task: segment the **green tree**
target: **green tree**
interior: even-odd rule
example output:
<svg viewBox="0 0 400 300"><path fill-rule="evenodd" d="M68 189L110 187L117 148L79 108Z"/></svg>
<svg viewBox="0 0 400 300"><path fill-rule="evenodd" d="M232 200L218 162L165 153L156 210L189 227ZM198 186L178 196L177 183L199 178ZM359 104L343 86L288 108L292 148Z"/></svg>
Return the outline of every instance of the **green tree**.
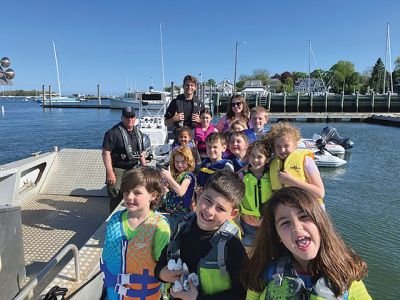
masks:
<svg viewBox="0 0 400 300"><path fill-rule="evenodd" d="M292 73L293 77L292 77L295 83L299 78L308 78L308 74L304 72L299 72L293 71Z"/></svg>
<svg viewBox="0 0 400 300"><path fill-rule="evenodd" d="M207 83L205 84L208 86L216 86L216 81L213 79L208 79Z"/></svg>
<svg viewBox="0 0 400 300"><path fill-rule="evenodd" d="M252 78L250 79L257 80L261 80L263 85L267 85L268 84L269 76L270 76L267 70L263 69L257 69L253 71Z"/></svg>
<svg viewBox="0 0 400 300"><path fill-rule="evenodd" d="M369 84L371 88L374 92L381 93L383 90L383 78L385 67L381 59L382 58L378 58L372 70Z"/></svg>
<svg viewBox="0 0 400 300"><path fill-rule="evenodd" d="M284 72L280 75L280 78L279 78L281 82L285 84L287 79L290 78L292 78L292 74L290 72L286 71Z"/></svg>
<svg viewBox="0 0 400 300"><path fill-rule="evenodd" d="M284 91L287 93L292 93L294 89L294 82L292 78L290 77L289 77L285 80L284 87Z"/></svg>
<svg viewBox="0 0 400 300"><path fill-rule="evenodd" d="M345 94L353 93L355 88L359 84L360 78L359 74L355 71L354 64L348 61L339 61L332 66L330 70L334 80L334 84L333 89L336 93L343 91L345 92Z"/></svg>

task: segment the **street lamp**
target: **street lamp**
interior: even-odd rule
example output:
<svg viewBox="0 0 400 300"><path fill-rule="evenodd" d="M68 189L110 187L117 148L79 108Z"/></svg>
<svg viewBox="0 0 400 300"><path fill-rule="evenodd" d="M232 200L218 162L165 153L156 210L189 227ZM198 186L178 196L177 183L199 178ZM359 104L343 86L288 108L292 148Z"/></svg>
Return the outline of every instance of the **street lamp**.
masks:
<svg viewBox="0 0 400 300"><path fill-rule="evenodd" d="M233 93L237 92L236 91L236 81L237 67L237 63L238 49L238 45L242 44L246 44L248 42L242 41L236 41L235 46L235 56L234 73L234 78Z"/></svg>

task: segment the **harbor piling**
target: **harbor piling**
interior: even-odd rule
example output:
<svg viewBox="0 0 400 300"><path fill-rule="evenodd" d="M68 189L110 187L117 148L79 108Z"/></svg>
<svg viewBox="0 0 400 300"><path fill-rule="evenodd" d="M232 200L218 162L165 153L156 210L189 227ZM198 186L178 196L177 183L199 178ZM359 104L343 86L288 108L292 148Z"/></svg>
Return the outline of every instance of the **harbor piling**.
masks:
<svg viewBox="0 0 400 300"><path fill-rule="evenodd" d="M42 85L42 99L43 109L45 105L46 104L45 89L45 85Z"/></svg>
<svg viewBox="0 0 400 300"><path fill-rule="evenodd" d="M51 86L50 84L48 88L49 92L49 101L51 107L52 104L52 99L51 90Z"/></svg>
<svg viewBox="0 0 400 300"><path fill-rule="evenodd" d="M100 90L100 86L98 83L97 87L97 91L98 103L99 107L101 107L101 101Z"/></svg>

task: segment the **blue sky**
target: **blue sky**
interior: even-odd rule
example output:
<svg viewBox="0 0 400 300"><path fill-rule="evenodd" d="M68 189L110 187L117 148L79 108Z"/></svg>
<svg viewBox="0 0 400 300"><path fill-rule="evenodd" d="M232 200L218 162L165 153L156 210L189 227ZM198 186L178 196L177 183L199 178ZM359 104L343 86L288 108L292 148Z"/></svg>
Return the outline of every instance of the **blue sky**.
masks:
<svg viewBox="0 0 400 300"><path fill-rule="evenodd" d="M390 21L392 61L400 54L400 1L378 0L286 1L215 1L148 0L144 1L62 0L14 0L2 2L0 56L8 56L16 73L13 86L4 89L41 89L42 84L57 86L52 40L56 43L58 55L63 94L75 93L96 93L96 87L99 83L103 94L121 94L130 87L146 90L152 81L156 89L162 88L162 80L159 26L162 22L165 75L166 86L172 81L180 84L184 75L202 73L204 80L211 78L219 82L226 78L233 81L235 40L248 42L239 46L237 74L250 74L256 69L266 69L271 75L288 71L308 71L308 41L310 40L320 68L328 69L339 60L347 60L353 62L357 71L362 72L373 65L378 57L385 58L386 23ZM317 67L312 61L312 70Z"/></svg>

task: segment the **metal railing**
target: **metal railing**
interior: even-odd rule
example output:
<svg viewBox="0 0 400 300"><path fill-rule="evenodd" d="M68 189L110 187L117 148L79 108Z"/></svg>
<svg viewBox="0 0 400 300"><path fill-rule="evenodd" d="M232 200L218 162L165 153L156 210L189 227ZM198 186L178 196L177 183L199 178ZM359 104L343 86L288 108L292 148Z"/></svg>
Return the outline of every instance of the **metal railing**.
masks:
<svg viewBox="0 0 400 300"><path fill-rule="evenodd" d="M32 291L38 284L49 272L52 269L67 255L69 251L73 252L75 268L75 281L78 282L80 281L79 253L77 246L73 244L68 244L56 255L52 259L40 273L34 278L30 281L24 287L13 300L22 300L28 297L32 297L32 294L30 294Z"/></svg>

